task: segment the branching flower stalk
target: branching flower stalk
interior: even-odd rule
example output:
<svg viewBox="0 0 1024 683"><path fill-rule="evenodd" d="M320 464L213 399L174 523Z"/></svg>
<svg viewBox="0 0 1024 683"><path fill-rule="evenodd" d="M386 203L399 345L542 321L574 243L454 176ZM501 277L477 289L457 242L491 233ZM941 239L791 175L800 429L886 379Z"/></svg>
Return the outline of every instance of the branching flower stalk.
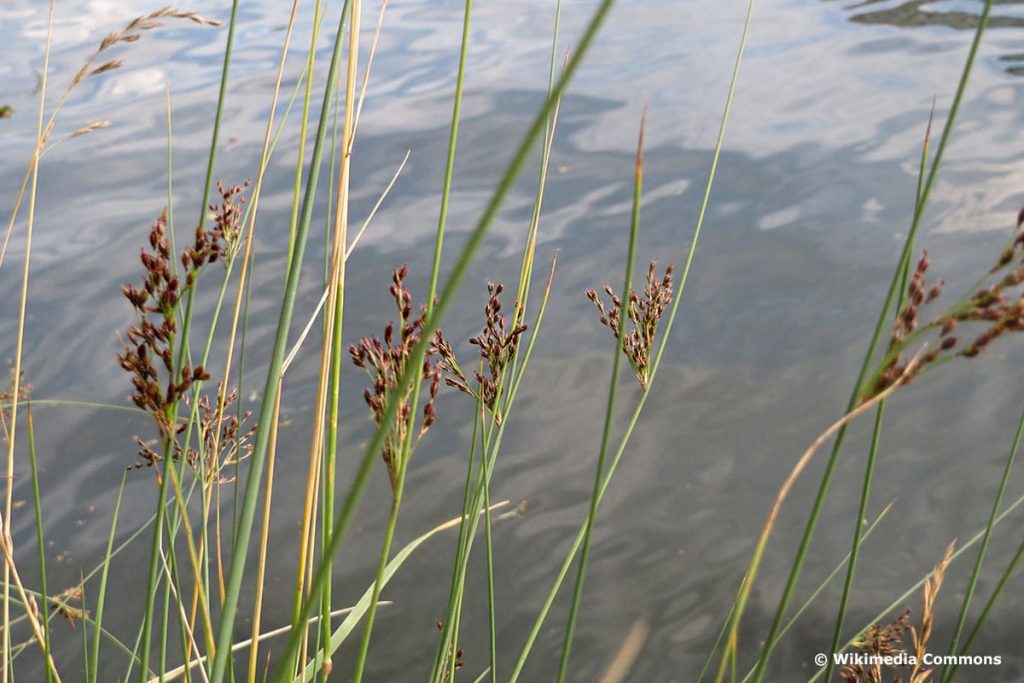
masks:
<svg viewBox="0 0 1024 683"><path fill-rule="evenodd" d="M420 440L433 424L436 418L434 402L440 386L442 373L445 367L443 360L431 360L438 352L435 346L429 348L420 379L428 386L428 399L423 408L422 419L417 429L412 418L411 387L399 386L399 380L409 369L412 350L420 340L426 313L425 307L421 308L417 316L413 318L413 298L405 284L409 266L404 265L393 271L390 290L398 311L398 322L388 322L381 337L362 337L358 344L350 345L349 351L353 364L367 373L371 380L371 388L364 389L364 399L370 409L372 419L381 428L387 430L381 453L393 490L397 487L399 471L403 464L403 459L411 456ZM384 424L384 407L395 395L399 408L391 423Z"/></svg>
<svg viewBox="0 0 1024 683"><path fill-rule="evenodd" d="M606 284L604 290L611 302L607 307L595 289L587 289L586 294L598 309L601 323L609 328L614 336L620 343L621 349L628 360L641 387L645 388L650 380L651 354L660 322L671 303L673 291L673 265L669 265L660 279L655 272L657 261L652 259L647 270L645 286L642 295L629 287L626 303L616 294L610 285ZM627 331L623 314L624 309L631 328Z"/></svg>
<svg viewBox="0 0 1024 683"><path fill-rule="evenodd" d="M479 370L474 373L478 385L470 386L456 359L450 343L442 334L435 335L435 345L447 368L446 384L475 398L473 434L464 490L463 513L445 619L440 622L441 637L436 651L430 681L443 682L453 679L461 657L458 642L468 562L481 517L478 513L487 507L490 482L510 412L534 347L550 294L558 256L553 260L534 325L525 349L521 354L517 352L525 328L512 335L504 315L496 298L504 288L488 283L489 298L485 308L485 329L478 337L489 337L491 341L482 346ZM483 404L483 384L493 381L483 373L487 350L499 346L505 348L506 352L496 370L494 383L495 405L502 407L496 411ZM491 558L488 554L489 616L494 619ZM490 547L489 517L484 516L489 551ZM517 315L522 316L526 310L517 306ZM522 359L513 369L516 358ZM476 467L478 451L480 465ZM493 660L490 671L495 672ZM492 660L496 658L492 648Z"/></svg>
<svg viewBox="0 0 1024 683"><path fill-rule="evenodd" d="M1024 331L1024 216L1022 210L1015 233L986 278L992 283L964 297L926 324L919 323L922 307L936 300L943 291L944 282L930 284L925 280L931 263L926 252L921 256L910 280L904 305L899 310L892 328L888 349L879 367L866 384L862 401L891 386L897 376L905 375L907 350L921 344L927 335L937 337L931 349L921 357L913 375L904 377L903 383L908 383L925 370L957 358L973 358L981 354L997 339L1007 334ZM967 325L980 326L982 330L962 341L962 335L953 334Z"/></svg>

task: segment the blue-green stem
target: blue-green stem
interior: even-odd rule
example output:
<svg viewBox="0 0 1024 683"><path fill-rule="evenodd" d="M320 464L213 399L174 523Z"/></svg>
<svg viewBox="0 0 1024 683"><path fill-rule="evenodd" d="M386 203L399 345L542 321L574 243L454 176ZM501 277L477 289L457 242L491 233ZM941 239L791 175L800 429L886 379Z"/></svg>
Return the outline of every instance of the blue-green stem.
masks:
<svg viewBox="0 0 1024 683"><path fill-rule="evenodd" d="M593 528L597 513L598 495L601 487L612 430L618 381L623 353L622 342L624 338L626 321L629 316L622 310L615 333L612 350L613 358L601 440L592 493L590 500L571 605L565 632L556 683L563 683L566 677L571 649L585 578ZM630 223L625 277L620 298L622 302L630 302L640 218L643 176L643 143L646 112L641 122L636 155L631 219Z"/></svg>
<svg viewBox="0 0 1024 683"><path fill-rule="evenodd" d="M848 409L852 409L859 401L865 389L865 380L869 375L869 370L895 299L902 272L910 262L914 242L936 177L962 101L991 8L992 0L987 0L984 8L945 124L936 150L936 154L917 199L912 222L900 258L878 317L874 331L851 394ZM845 428L838 433L797 552L757 664L754 679L755 683L761 683L775 639L775 635L783 620L797 583L827 495L844 441L846 432Z"/></svg>
<svg viewBox="0 0 1024 683"><path fill-rule="evenodd" d="M948 650L948 654L958 654L959 640L964 628L972 600L981 572L997 517L1024 434L1024 413L1022 413L1006 462L1003 473L992 507L966 589ZM948 664L943 671L938 683L950 683L958 667Z"/></svg>

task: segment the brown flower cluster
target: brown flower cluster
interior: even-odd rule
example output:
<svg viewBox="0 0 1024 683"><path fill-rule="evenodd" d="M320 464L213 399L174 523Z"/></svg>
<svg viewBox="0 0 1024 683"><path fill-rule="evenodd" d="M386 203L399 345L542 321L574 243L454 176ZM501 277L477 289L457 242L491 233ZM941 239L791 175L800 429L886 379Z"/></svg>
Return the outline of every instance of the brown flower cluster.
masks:
<svg viewBox="0 0 1024 683"><path fill-rule="evenodd" d="M657 261L652 259L647 270L645 285L642 295L631 289L626 304L615 294L610 284L606 284L604 290L611 302L607 307L595 289L587 289L586 294L598 309L601 323L609 327L616 338L620 340L622 349L630 363L641 387L646 388L650 378L651 364L650 356L659 324L671 303L673 295L673 267L670 263L660 279L655 272ZM622 316L623 308L631 324L631 329L626 331Z"/></svg>
<svg viewBox="0 0 1024 683"><path fill-rule="evenodd" d="M857 638L853 645L856 650L877 657L898 657L907 655L903 645L903 640L910 627L910 610L907 610L891 623L886 625L875 624ZM839 678L850 683L883 683L885 673L880 663L873 663L865 666L860 664L844 665L838 671ZM903 679L898 676L891 680L895 683Z"/></svg>
<svg viewBox="0 0 1024 683"><path fill-rule="evenodd" d="M501 417L497 410L497 404L503 378L506 370L515 356L522 335L527 329L526 324L510 324L502 310L500 297L504 290L504 283L487 282L488 300L485 306L485 325L480 335L470 338L469 343L479 347L481 360L480 369L473 371L479 390L472 389L457 362L451 346L439 330L434 344L449 370L444 382L450 386L479 399L500 424Z"/></svg>
<svg viewBox="0 0 1024 683"><path fill-rule="evenodd" d="M212 481L225 466L236 464L246 459L251 455L253 448L252 438L258 425L254 422L250 422L252 411L246 411L240 416L233 412L229 414L228 410L238 398L238 391L235 387L225 397L223 411L218 411L205 394L199 400L199 430L202 443L203 470L208 480ZM190 446L184 450L178 445L176 449L176 458L184 457L193 469L198 469L200 462L200 451ZM218 433L218 421L221 426Z"/></svg>
<svg viewBox="0 0 1024 683"><path fill-rule="evenodd" d="M117 357L121 367L132 375L133 403L154 417L164 448L168 450L177 430L172 423L174 406L194 383L208 379L210 375L201 365L193 368L184 363L179 372L175 372L174 340L177 329L176 315L181 299L194 284L203 267L217 260L224 249L223 234L217 226L211 229L197 229L195 242L183 251L180 258L184 271L184 283L175 271L167 229L167 213L166 208L154 224L149 235L148 248L141 251L140 257L146 274L141 287L122 285L122 292L136 311L137 321L127 329L125 346ZM142 447L138 454L151 465L157 456L149 447Z"/></svg>
<svg viewBox="0 0 1024 683"><path fill-rule="evenodd" d="M249 180L245 181L242 185L236 184L226 187L218 179L217 188L222 199L220 204L211 204L209 208L213 225L206 234L216 248L223 243L223 252L218 254L226 269L241 249L241 228L244 206L247 200L246 196L242 194L249 185Z"/></svg>
<svg viewBox="0 0 1024 683"><path fill-rule="evenodd" d="M397 392L404 392L398 397L399 405L394 421L385 437L382 454L393 489L396 485L401 463L399 459L411 430L415 427L411 413L411 397L413 386L401 387L399 382L406 372L414 348L420 339L426 316L425 307L421 307L418 315L413 319L413 299L405 284L409 266L404 265L394 270L390 290L398 311L398 322L389 322L384 331L383 339L376 337L363 337L358 344L350 345L349 352L354 364L366 371L372 381L372 387L364 391L364 398L376 423L380 426L388 403ZM429 429L436 420L435 399L439 390L444 363L431 359L438 351L432 344L427 351L420 381L428 383L427 398L423 410L423 418L416 435L417 442ZM410 455L415 446L413 442L409 451Z"/></svg>
<svg viewBox="0 0 1024 683"><path fill-rule="evenodd" d="M27 401L33 388L31 384L26 383L24 377L24 371L20 375L18 385L17 398L14 394L15 378L13 367L10 371L10 389L0 393L0 426L3 432L5 442L10 439L8 427L10 420L15 399L20 402Z"/></svg>
<svg viewBox="0 0 1024 683"><path fill-rule="evenodd" d="M930 285L925 281L930 262L926 251L922 256L909 283L905 302L898 313L892 331L888 351L866 400L886 389L896 382L909 383L924 369L939 361L959 357L973 358L985 350L994 340L1007 333L1024 331L1024 292L1018 289L1024 282L1024 231L1018 222L1017 233L988 274L996 280L945 311L926 325L918 327L920 309L937 298L942 293L943 281ZM929 331L938 331L938 340L933 349L921 354L912 367L902 353L921 334ZM964 344L954 333L964 323L982 324L984 328Z"/></svg>
<svg viewBox="0 0 1024 683"><path fill-rule="evenodd" d="M848 683L883 683L887 680L897 683L926 683L931 680L932 669L926 668L924 661L932 631L935 617L935 600L941 588L947 568L952 559L954 544L950 543L943 556L925 582L922 592L922 618L918 628L911 624L909 609L888 625L872 625L853 644L854 649L877 658L894 657L899 664L885 668L880 663L843 665L838 671L839 678ZM904 642L909 631L911 651L906 650ZM907 674L905 679L900 670Z"/></svg>

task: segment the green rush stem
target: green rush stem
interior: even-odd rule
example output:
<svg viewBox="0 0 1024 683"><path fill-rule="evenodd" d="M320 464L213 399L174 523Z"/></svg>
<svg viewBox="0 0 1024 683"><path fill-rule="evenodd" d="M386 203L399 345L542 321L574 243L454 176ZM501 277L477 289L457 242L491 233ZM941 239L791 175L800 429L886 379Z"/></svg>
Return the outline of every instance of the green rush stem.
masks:
<svg viewBox="0 0 1024 683"><path fill-rule="evenodd" d="M430 681L438 681L444 670L442 663L447 652L452 649L453 634L457 633L460 620L464 581L468 560L468 550L476 533L469 534L467 526L475 529L476 518L469 520L469 494L475 459L476 438L474 433L467 469L466 488L464 492L463 512L447 611L431 674ZM521 323L526 313L538 228L555 124L560 104L556 101L553 111L545 122L542 152L537 189L529 229L524 243L513 327ZM560 22L561 0L557 0L547 92L549 97L553 89L556 70L557 41ZM520 359L524 369L537 335L535 327L527 354L515 355L507 368L503 371L499 387L504 386L507 377L521 377ZM507 392L507 401L501 407L501 414L508 419L516 391ZM484 411L477 395L477 404L474 413L475 430ZM490 672L491 679L496 680L496 662L492 661ZM479 488L474 492L473 505L479 507ZM483 444L481 456L482 464L489 447ZM489 591L489 608L493 612L493 592ZM488 567L488 582L493 584L493 571ZM495 631L492 627L489 638L493 641ZM485 443L490 443L490 429ZM483 486L490 486L486 480ZM497 451L492 457L497 458Z"/></svg>
<svg viewBox="0 0 1024 683"><path fill-rule="evenodd" d="M122 476L122 480L115 503L112 521L103 562L95 612L95 623L92 647L92 653L88 670L87 681L94 683L98 683L98 667L100 652L100 641L107 583L109 573L110 561L113 556L113 546L120 512L120 508L127 478L127 471ZM83 584L87 580L83 577Z"/></svg>
<svg viewBox="0 0 1024 683"><path fill-rule="evenodd" d="M960 107L987 22L993 0L986 0L972 44L945 124L937 147L935 156L917 199L911 226L877 321L873 335L854 386L848 406L851 408L857 404L864 390L864 380L868 376L871 360L875 353L895 298L901 274L909 265L915 238ZM783 619L797 582L821 513L844 441L846 432L845 426L838 433L796 555L755 670L754 683L761 683L775 639L775 635Z"/></svg>
<svg viewBox="0 0 1024 683"><path fill-rule="evenodd" d="M840 602L837 611L836 622L829 652L834 652L840 645L843 627L852 590L862 534L880 441L886 402L880 401L876 411L876 417L866 464L863 486L856 519L851 550ZM932 119L930 115L927 131L921 151L915 198L915 207L920 200L927 164L929 138ZM910 259L902 261L900 277L899 296L896 306L897 312L901 310L905 302L910 269ZM830 680L835 661L830 657L827 664L826 680Z"/></svg>
<svg viewBox="0 0 1024 683"><path fill-rule="evenodd" d="M934 576L934 569L927 573L919 580L900 595L879 613L869 620L863 627L856 631L857 635L861 633L872 625L880 622L901 605L924 585L925 581ZM980 529L949 557L951 563L956 560L968 550L983 539L985 535L985 529ZM1008 505L995 519L995 525L999 524L1018 508L1024 505L1024 496L1021 496ZM806 683L814 683L823 677L826 668L822 666ZM838 652L847 651L854 643L856 637L848 640ZM1011 566L1007 571L1013 571ZM1015 557L1013 562L1020 558ZM1003 577L1009 579L1008 575Z"/></svg>
<svg viewBox="0 0 1024 683"><path fill-rule="evenodd" d="M439 279L457 145L472 13L472 0L465 0L462 31L450 130L432 265L427 297L425 304L428 318L432 317ZM369 609L357 667L356 683L360 681L367 652L372 622L379 596L379 588L386 565L401 500L400 492L404 490L404 481L411 449L403 446L398 475L396 490L385 536L384 551L381 556L375 580L375 590ZM413 387L409 413L410 425L407 430L408 438L412 440L421 384L417 381ZM451 619L447 619L443 629L447 634L452 626ZM412 362L414 370L422 365L422 358ZM464 517L460 524L460 544L462 539L461 530L465 523ZM428 339L428 333L424 332L423 339ZM391 423L382 421L383 426ZM471 459L469 470L473 468Z"/></svg>
<svg viewBox="0 0 1024 683"><path fill-rule="evenodd" d="M851 558L848 552L837 564L830 573L817 587L789 619L777 635L775 644L778 644L785 635L838 575ZM868 527L864 530L860 539L861 545L865 542L882 520L892 509L894 504L890 503L885 507ZM701 681L714 656L714 652L717 648L719 643L717 641L706 661L705 668L697 682ZM753 675L754 671L752 667L743 678L741 683L747 683ZM724 626L719 635L720 641L725 631Z"/></svg>
<svg viewBox="0 0 1024 683"><path fill-rule="evenodd" d="M339 428L341 369L343 362L343 331L345 284L344 275L347 225L340 227L345 232L340 237L342 241L342 270L338 285L334 308L334 317L330 333L333 340L331 352L331 378L328 411L328 420L324 463L322 509L322 544L326 544L333 532L335 500L335 483ZM320 639L322 644L324 665L321 669L323 680L328 680L332 665L330 647L331 625L331 583L328 579L322 591L322 612L320 622ZM333 140L338 140L338 129L341 92L339 87L334 103ZM336 144L332 144L331 177L330 187L334 185L334 168ZM327 557L327 572L333 576L332 557ZM333 227L329 220L324 238L329 240ZM325 243L325 265L329 267L329 250ZM343 165L349 150L341 150ZM347 201L347 191L345 198L339 197L339 201ZM328 217L335 214L328 208ZM335 195L328 193L330 202ZM345 170L346 182L349 175Z"/></svg>
<svg viewBox="0 0 1024 683"><path fill-rule="evenodd" d="M1024 413L1021 414L1010 451L1007 456L1005 467L984 532L963 599L957 620L948 650L949 654L957 654L957 650L962 633L988 548L998 511L1006 490L1012 470L1024 436ZM950 683L956 671L957 666L945 666L938 683Z"/></svg>
<svg viewBox="0 0 1024 683"><path fill-rule="evenodd" d="M259 415L255 447L252 454L232 556L229 577L217 640L216 653L210 679L210 683L222 683L227 669L234 623L246 562L269 439L270 415L275 403L300 276L301 266L313 211L317 182L330 113L330 104L337 75L343 41L345 12L343 10L336 36L311 161L311 169L303 200L302 216L297 228L292 261L294 265L289 268ZM289 662L296 650L293 646L289 655L280 661ZM293 627L292 636L295 641L302 629Z"/></svg>
<svg viewBox="0 0 1024 683"><path fill-rule="evenodd" d="M310 107L312 96L313 78L316 54L316 48L321 23L320 16L321 0L316 0L314 10L314 20L311 35L310 46L305 68L306 78L303 106L297 150L296 172L294 180L292 210L289 227L289 245L286 272L292 268L294 250L300 212L305 149L307 142ZM343 33L349 5L349 0L345 0L342 11L338 35ZM328 108L329 100L325 99L324 106ZM333 86L328 84L328 89Z"/></svg>
<svg viewBox="0 0 1024 683"><path fill-rule="evenodd" d="M496 608L493 551L492 528L490 509L489 480L483 482L483 494L484 498L483 509L489 512L484 512L485 534L486 566L488 601L488 633L489 639L490 675L492 683L497 683L497 658L496 635Z"/></svg>
<svg viewBox="0 0 1024 683"><path fill-rule="evenodd" d="M610 377L603 428L592 493L588 511L569 615L567 621L556 683L564 683L566 677L587 567L593 528L596 519L598 495L601 486L614 420L615 405L622 355L622 342L625 332L625 323L628 316L624 312L620 317L615 332L612 350L613 359ZM640 219L643 177L643 141L646 110L640 126L636 156L632 209L629 232L627 259L621 301L628 305L632 286Z"/></svg>
<svg viewBox="0 0 1024 683"><path fill-rule="evenodd" d="M441 627L442 633L435 656L429 681L435 682L443 667L442 663L447 651L447 645L453 625L453 617L456 613L461 574L460 569L463 565L462 559L466 550L466 542L469 532L467 517L471 511L470 490L476 491L472 486L476 462L477 435L481 432L481 421L482 407L478 396L476 403L470 449L464 486L462 510L459 526L459 535L457 543L445 619Z"/></svg>
<svg viewBox="0 0 1024 683"><path fill-rule="evenodd" d="M479 524L479 514L475 514L469 521L464 540L464 544L458 557L454 572L456 589L450 601L450 610L446 616L443 634L439 647L431 680L440 683L454 674L457 657L457 645L460 632L467 571L469 560ZM489 485L493 470L493 466L500 448L505 423L496 426L493 416L480 432L480 466L470 510L479 511ZM480 420L487 415L487 410L478 397L476 408ZM450 663L451 669L446 668L445 659ZM440 668L436 667L440 663Z"/></svg>
<svg viewBox="0 0 1024 683"><path fill-rule="evenodd" d="M40 587L42 596L42 628L44 635L44 657L49 657L51 652L50 613L47 580L44 533L43 529L40 488L39 483L33 416L30 407L26 412L26 419L34 506L36 533L40 566ZM47 683L53 680L52 668L45 666Z"/></svg>
<svg viewBox="0 0 1024 683"><path fill-rule="evenodd" d="M854 539L851 549L839 607L837 614L832 641L828 652L833 652L839 647L846 613L851 595L856 567L859 554L862 530L867 509L884 419L885 405L884 401L877 406L870 447L866 463L861 495L854 527ZM830 680L835 659L828 657L826 680Z"/></svg>
<svg viewBox="0 0 1024 683"><path fill-rule="evenodd" d="M443 680L443 660L457 638L461 609L464 582L472 541L476 533L476 524L470 524L464 531L462 525L466 520L464 516L460 522L460 543L457 552L452 584L442 637L438 647L430 679L434 682ZM505 418L498 427L497 434L492 447L493 420L486 434L481 430L481 470L471 505L464 502L464 511L480 509L484 488L490 485L491 469L486 468L487 463L494 464L501 446L505 427L508 423L508 412L506 409ZM513 374L508 375L513 379L508 395L507 408L511 408L520 386L534 349L547 307L555 267L553 263L543 298L520 365ZM486 414L478 393L475 414L475 425ZM466 486L468 491L472 474L472 464L475 460L474 452L471 448ZM504 378L499 385L499 400L505 382ZM476 433L472 444L476 445Z"/></svg>
<svg viewBox="0 0 1024 683"><path fill-rule="evenodd" d="M165 520L165 506L174 504L174 501L167 501L168 481L171 477L166 469L174 465L167 458L163 474L158 474L160 481L152 540L150 551L150 563L147 580L147 588L145 608L141 633L140 678L141 683L146 683L150 656L153 613L155 606L156 593L159 576L160 553L162 546L163 535ZM169 439L164 439L164 453L170 453L172 446ZM153 468L159 468L155 463Z"/></svg>
<svg viewBox="0 0 1024 683"><path fill-rule="evenodd" d="M979 616L975 624L964 643L959 654L966 654L969 650L996 602L1001 595L1018 564L1024 555L1024 542L1021 542L1000 578L993 592ZM954 665L952 679L959 666Z"/></svg>
<svg viewBox="0 0 1024 683"><path fill-rule="evenodd" d="M227 88L228 75L237 19L239 0L233 0L229 24L217 103L198 225L200 228L204 225L211 191L216 159L216 154ZM151 550L149 575L147 589L147 598L142 637L142 652L140 674L144 682L149 660L152 613L155 602L156 585L158 577L159 552L164 523L164 500L166 493L168 474L166 467L161 481L156 524L154 528L154 539ZM182 344L178 351L177 369L174 376L181 372L185 352L188 346L188 334L193 306L195 288L191 287L189 292L181 335ZM170 455L171 444L167 439L165 443L165 454ZM177 413L177 401L173 407L172 417ZM168 456L167 467L174 467Z"/></svg>
<svg viewBox="0 0 1024 683"><path fill-rule="evenodd" d="M420 340L413 348L407 370L397 382L398 389L384 407L379 426L368 444L337 516L331 541L323 550L323 556L328 557L337 553L378 458L381 447L398 410L402 397L407 395L419 381L427 349L434 334L467 274L469 266L545 126L546 121L556 102L565 90L613 5L615 0L602 0L593 13L580 39L578 49L572 56L551 94L536 114L457 258L439 299L424 323ZM303 609L303 618L309 617L325 581L329 579L325 561L321 560L316 570L309 597ZM283 661L288 661L298 648L302 629L292 627ZM287 674L279 669L272 680L282 681ZM261 456L253 461L252 473L263 463ZM235 560L242 563L242 554L236 553ZM279 359L273 369L276 376L280 363ZM225 643L231 642L228 631L225 635ZM258 439L255 457L260 451ZM211 683L220 683L220 679L211 679Z"/></svg>
<svg viewBox="0 0 1024 683"><path fill-rule="evenodd" d="M89 623L83 620L81 629L82 637L83 671L87 673L91 670L89 651ZM84 582L80 583L82 600L83 605L87 604L88 597L85 589Z"/></svg>
<svg viewBox="0 0 1024 683"><path fill-rule="evenodd" d="M730 114L756 0L749 1L726 100L723 110L711 165L698 216L679 282L678 290L673 300L662 337L655 354L647 387L643 391L631 416L601 486L597 500L598 506L607 489L645 405L658 370L680 305L699 241L709 204ZM550 608L580 546L586 531L586 521L577 534L523 648L509 682L514 683L521 674L526 661L539 634Z"/></svg>
<svg viewBox="0 0 1024 683"><path fill-rule="evenodd" d="M430 281L426 304L428 312L432 311L437 290L443 246L455 160L464 84L465 68L467 59L472 9L472 0L465 0L463 23L452 114L441 200Z"/></svg>
<svg viewBox="0 0 1024 683"><path fill-rule="evenodd" d="M540 221L555 130L560 106L556 104L554 111L545 124L544 141L538 175L537 189L531 216L530 227L524 244L517 297L516 318L513 322L513 326L519 323L527 308L533 269L532 267ZM557 0L555 11L549 67L548 82L548 94L552 89L556 72L558 39L560 30L561 0ZM511 373L515 374L519 357L512 357Z"/></svg>
<svg viewBox="0 0 1024 683"><path fill-rule="evenodd" d="M163 583L164 591L162 609L161 632L162 636L160 641L158 670L160 673L158 679L160 683L163 683L167 660L167 636L169 625L170 606L171 596L171 588L170 577L166 577L166 579Z"/></svg>
<svg viewBox="0 0 1024 683"><path fill-rule="evenodd" d="M375 607L378 601L382 587L382 579L393 539L404 490L405 478L401 473L397 479L379 561L370 605L365 618L365 624L352 683L360 683L364 674L375 615ZM402 453L403 460L408 459L408 453Z"/></svg>

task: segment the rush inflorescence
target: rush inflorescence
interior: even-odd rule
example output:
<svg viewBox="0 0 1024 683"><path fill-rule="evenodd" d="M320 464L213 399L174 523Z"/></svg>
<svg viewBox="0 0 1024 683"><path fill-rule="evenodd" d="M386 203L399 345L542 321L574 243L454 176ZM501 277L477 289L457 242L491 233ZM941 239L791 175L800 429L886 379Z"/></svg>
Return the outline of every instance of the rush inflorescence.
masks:
<svg viewBox="0 0 1024 683"><path fill-rule="evenodd" d="M497 406L505 373L516 354L521 337L528 327L524 324L512 324L508 322L502 308L500 297L504 290L504 283L487 282L488 300L485 306L485 323L482 332L468 340L470 344L479 347L480 365L474 372L477 389L472 388L457 362L451 346L440 331L436 336L435 345L448 370L445 382L450 386L479 399L500 424L501 418Z"/></svg>
<svg viewBox="0 0 1024 683"><path fill-rule="evenodd" d="M650 378L651 368L651 355L659 323L672 302L673 290L673 267L670 263L660 279L655 272L657 261L652 259L647 270L645 286L641 295L631 289L626 303L616 294L610 285L606 284L604 290L610 300L610 305L606 305L595 289L587 289L586 294L598 309L601 323L610 328L630 363L641 387L646 388ZM632 327L627 332L622 315L624 309Z"/></svg>
<svg viewBox="0 0 1024 683"><path fill-rule="evenodd" d="M893 325L887 353L864 400L868 400L896 382L907 384L929 366L958 357L974 358L988 348L993 341L1007 333L1024 331L1024 292L1019 288L1024 282L1024 215L1022 211L1015 235L987 275L995 282L972 293L924 325L919 324L921 308L939 297L943 289L943 281L931 284L925 280L931 263L926 252L922 255L910 279L904 301ZM921 340L922 335L930 332L937 333L938 338L930 349L920 351L914 359L908 360L905 353L912 344ZM982 329L964 341L955 332L964 324L982 325Z"/></svg>
<svg viewBox="0 0 1024 683"><path fill-rule="evenodd" d="M414 348L420 340L426 317L426 307L421 307L417 316L413 318L413 298L405 284L409 266L405 265L394 270L390 289L398 312L398 322L388 322L382 337L365 337L348 349L353 363L366 371L373 385L364 391L364 398L370 409L373 420L380 428L389 401L396 397L399 402L393 423L387 426L382 453L393 489L397 484L402 458L411 454L419 440L433 424L436 418L435 399L439 390L444 363L431 357L438 353L433 344L428 348L419 381L427 383L427 397L420 426L416 429L411 413L411 399L414 385L399 386L412 358ZM415 429L415 438L410 441L411 432Z"/></svg>
<svg viewBox="0 0 1024 683"><path fill-rule="evenodd" d="M203 267L218 260L226 250L224 228L216 223L210 228L197 227L194 242L181 252L180 262L184 272L176 273L167 226L166 208L151 228L147 247L141 250L140 257L145 273L141 286L123 285L121 291L135 310L136 322L127 329L123 350L117 357L122 368L131 374L133 391L131 398L135 405L153 417L166 453L174 453L177 447L174 443L178 429L174 422L177 403L196 383L207 379L211 376L202 365L191 366L183 361L177 369L175 355L175 336L178 330L177 316L180 302L194 285ZM158 456L151 448L142 445L138 454L147 464L153 464Z"/></svg>

